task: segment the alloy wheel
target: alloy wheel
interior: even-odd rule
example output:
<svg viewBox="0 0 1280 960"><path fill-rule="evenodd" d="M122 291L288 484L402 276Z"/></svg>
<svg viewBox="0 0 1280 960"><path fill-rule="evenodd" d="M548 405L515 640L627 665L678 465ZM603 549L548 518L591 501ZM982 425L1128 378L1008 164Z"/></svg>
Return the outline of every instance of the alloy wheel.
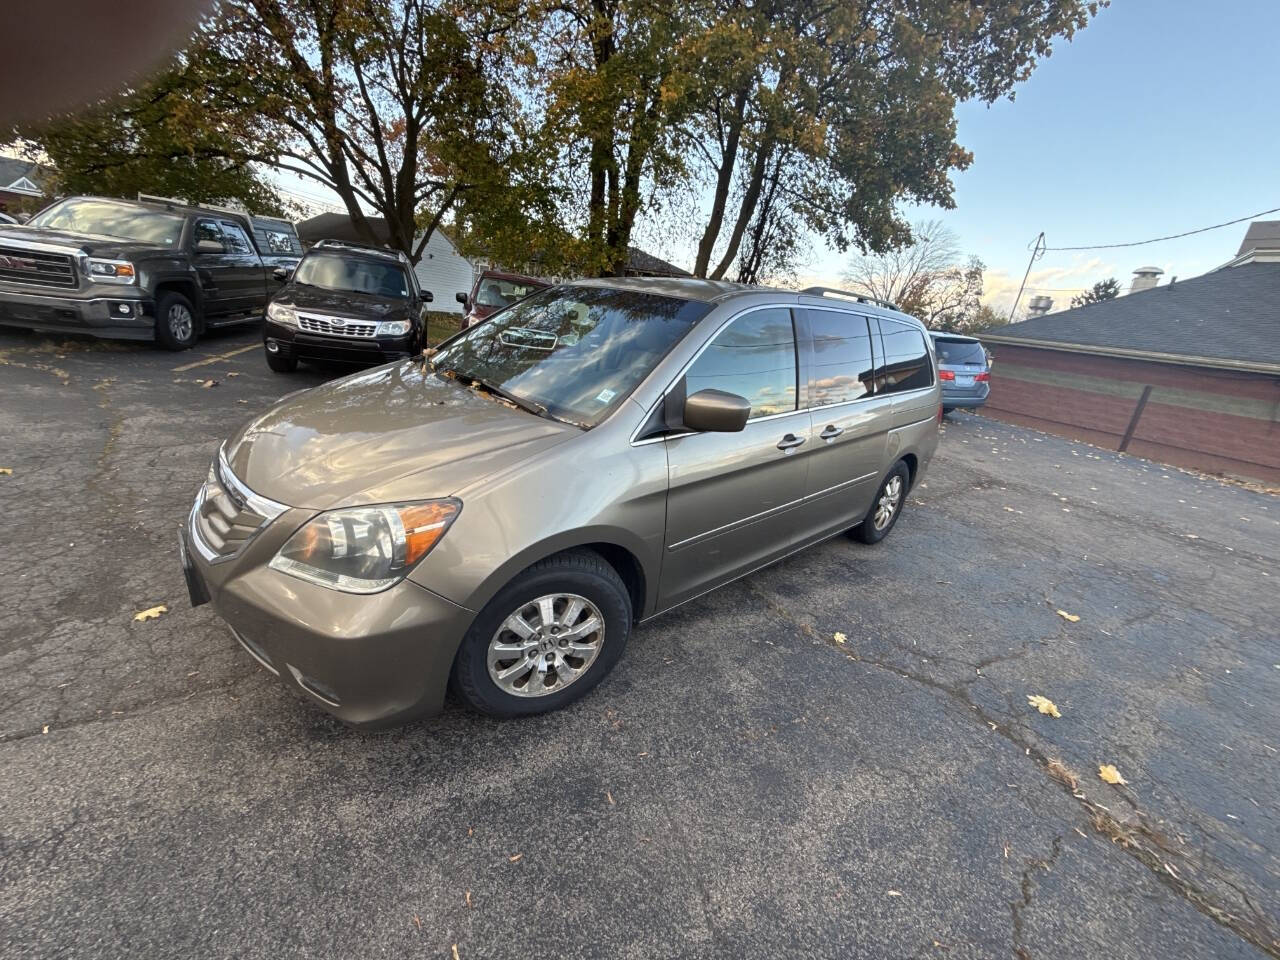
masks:
<svg viewBox="0 0 1280 960"><path fill-rule="evenodd" d="M489 675L496 685L506 693L521 697L545 696L558 692L585 675L600 653L604 638L604 618L595 604L579 594L546 594L522 605L502 622L490 642L487 657Z"/></svg>
<svg viewBox="0 0 1280 960"><path fill-rule="evenodd" d="M882 491L876 506L873 522L875 529L882 530L886 528L892 520L901 502L903 487L901 476L895 474L889 478Z"/></svg>
<svg viewBox="0 0 1280 960"><path fill-rule="evenodd" d="M193 320L191 312L184 304L176 303L170 306L167 315L167 322L170 333L178 342L185 342L191 338L193 330Z"/></svg>

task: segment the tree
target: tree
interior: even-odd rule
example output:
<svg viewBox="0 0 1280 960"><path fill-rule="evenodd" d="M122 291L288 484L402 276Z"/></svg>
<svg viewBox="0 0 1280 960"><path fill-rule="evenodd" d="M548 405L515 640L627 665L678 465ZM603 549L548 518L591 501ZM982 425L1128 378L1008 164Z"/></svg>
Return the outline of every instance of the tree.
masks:
<svg viewBox="0 0 1280 960"><path fill-rule="evenodd" d="M499 186L508 165L519 160L510 119L520 113L497 76L508 57L507 42L518 7L504 0L461 7L446 0L228 0L207 30L209 95L212 108L256 120L259 136L245 146L245 155L326 187L338 195L359 234L372 243L382 240L368 220L366 209L385 219L391 247L404 251L416 263L440 221L470 194Z"/></svg>
<svg viewBox="0 0 1280 960"><path fill-rule="evenodd" d="M867 254L854 259L844 276L846 282L876 298L894 303L903 311L916 316L930 326L956 323L977 313L983 288L984 263L974 255L962 260L958 242L954 233L937 220L916 223L911 229L914 238L911 243L878 255Z"/></svg>
<svg viewBox="0 0 1280 960"><path fill-rule="evenodd" d="M236 119L205 110L200 102L203 81L191 55L183 56L141 87L96 103L74 114L0 132L0 139L21 141L26 155L51 166L51 190L58 194L85 193L130 198L142 193L178 198L194 203L239 203L256 212L280 213L282 205L277 192L240 148L244 131Z"/></svg>
<svg viewBox="0 0 1280 960"><path fill-rule="evenodd" d="M1074 308L1117 298L1120 294L1120 285L1118 280L1114 278L1109 278L1098 282L1082 293L1072 298L1071 305Z"/></svg>
<svg viewBox="0 0 1280 960"><path fill-rule="evenodd" d="M1050 51L1052 40L1084 27L1100 4L1083 0L995 0L981 4L917 0L906 16L900 3L882 0L816 4L809 0L715 0L699 13L715 25L708 47L722 55L706 57L705 95L688 134L713 195L699 243L694 273L718 279L732 263L765 192L765 179L782 153L795 172L780 199L811 229L840 251L851 245L877 253L909 241L909 231L895 211L900 200L952 207L950 171L967 168L972 156L955 142L954 108L961 99L992 101L1007 94Z"/></svg>
<svg viewBox="0 0 1280 960"><path fill-rule="evenodd" d="M987 304L980 304L974 312L954 315L943 318L934 325L935 329L962 334L971 334L1005 325L1006 319Z"/></svg>

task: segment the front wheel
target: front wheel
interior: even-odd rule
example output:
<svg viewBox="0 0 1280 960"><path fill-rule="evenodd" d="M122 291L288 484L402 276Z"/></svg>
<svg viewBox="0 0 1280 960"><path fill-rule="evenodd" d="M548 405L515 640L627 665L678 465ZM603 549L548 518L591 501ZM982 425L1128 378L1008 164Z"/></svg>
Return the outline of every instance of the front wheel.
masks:
<svg viewBox="0 0 1280 960"><path fill-rule="evenodd" d="M599 683L620 658L630 632L632 613L630 595L618 574L598 553L574 550L548 558L522 572L486 605L470 627L455 659L453 677L457 691L470 707L492 716L509 717L549 712L579 699Z"/></svg>
<svg viewBox="0 0 1280 960"><path fill-rule="evenodd" d="M853 531L853 537L868 545L878 543L888 535L900 516L909 486L910 473L906 464L900 460L892 468L882 483L864 519Z"/></svg>
<svg viewBox="0 0 1280 960"><path fill-rule="evenodd" d="M291 373L297 370L298 362L296 358L283 356L278 353L273 353L267 350L265 353L267 365L273 372L280 373Z"/></svg>
<svg viewBox="0 0 1280 960"><path fill-rule="evenodd" d="M190 300L183 295L174 291L162 293L156 303L156 326L155 330L157 342L167 349L177 351L191 348L198 339L195 310Z"/></svg>

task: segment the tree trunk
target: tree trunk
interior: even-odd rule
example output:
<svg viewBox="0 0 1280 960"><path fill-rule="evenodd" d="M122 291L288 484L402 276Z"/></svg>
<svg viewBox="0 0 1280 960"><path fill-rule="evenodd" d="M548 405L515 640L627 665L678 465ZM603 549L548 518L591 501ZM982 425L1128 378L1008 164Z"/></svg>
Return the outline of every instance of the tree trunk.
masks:
<svg viewBox="0 0 1280 960"><path fill-rule="evenodd" d="M755 211L759 198L769 157L774 147L772 139L766 139L758 145L747 188L740 204L738 215L725 252L715 269L710 275L710 279L721 280L737 254L744 233Z"/></svg>
<svg viewBox="0 0 1280 960"><path fill-rule="evenodd" d="M724 148L715 188L711 213L699 244L694 273L696 277L706 277L708 267L721 227L728 195L732 183L744 120L744 114L749 88L745 86L735 97L728 135Z"/></svg>

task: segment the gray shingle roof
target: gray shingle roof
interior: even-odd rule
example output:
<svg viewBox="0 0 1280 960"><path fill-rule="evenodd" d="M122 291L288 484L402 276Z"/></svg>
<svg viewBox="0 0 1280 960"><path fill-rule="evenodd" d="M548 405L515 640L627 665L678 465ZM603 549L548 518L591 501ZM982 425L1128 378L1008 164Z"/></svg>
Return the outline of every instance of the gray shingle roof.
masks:
<svg viewBox="0 0 1280 960"><path fill-rule="evenodd" d="M38 164L23 159L0 156L0 189L8 186L21 178L26 177L36 184L37 188L42 187L43 172Z"/></svg>
<svg viewBox="0 0 1280 960"><path fill-rule="evenodd" d="M1256 262L1222 269L1194 278L1101 302L992 329L983 334L983 339L1014 344L1026 340L1032 345L1096 348L1096 353L1192 361L1207 358L1213 366L1244 369L1280 368L1280 263Z"/></svg>
<svg viewBox="0 0 1280 960"><path fill-rule="evenodd" d="M1271 250L1280 249L1280 221L1256 221L1250 224L1237 254L1239 256L1255 249L1267 249Z"/></svg>

